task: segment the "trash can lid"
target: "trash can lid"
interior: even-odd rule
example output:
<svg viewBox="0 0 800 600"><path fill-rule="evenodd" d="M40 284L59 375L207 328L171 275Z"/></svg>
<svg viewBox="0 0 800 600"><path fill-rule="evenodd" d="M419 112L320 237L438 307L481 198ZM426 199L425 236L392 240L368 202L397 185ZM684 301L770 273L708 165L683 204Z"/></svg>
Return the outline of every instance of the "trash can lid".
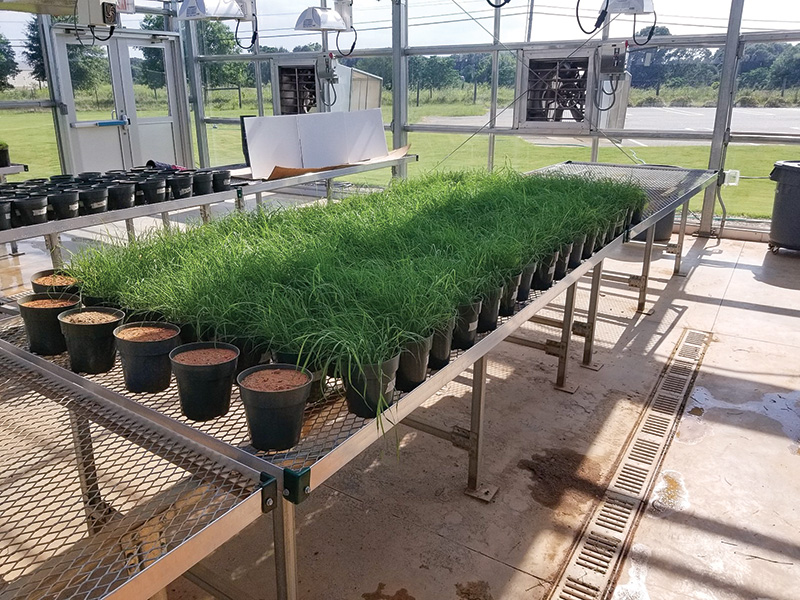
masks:
<svg viewBox="0 0 800 600"><path fill-rule="evenodd" d="M796 160L786 160L774 163L774 168L770 174L770 179L774 181L780 181L781 176L784 178L783 183L791 185L800 185L800 161Z"/></svg>

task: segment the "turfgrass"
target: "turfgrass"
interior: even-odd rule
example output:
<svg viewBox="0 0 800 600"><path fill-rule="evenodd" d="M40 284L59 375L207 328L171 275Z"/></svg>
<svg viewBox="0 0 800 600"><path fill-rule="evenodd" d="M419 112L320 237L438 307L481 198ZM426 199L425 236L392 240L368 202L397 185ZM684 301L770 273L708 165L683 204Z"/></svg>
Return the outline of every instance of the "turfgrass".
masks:
<svg viewBox="0 0 800 600"><path fill-rule="evenodd" d="M408 343L429 335L452 316L458 305L473 301L522 270L531 260L541 258L577 235L618 221L626 211L645 202L642 190L630 185L565 177L525 177L506 169L494 174L463 172L440 174L396 183L384 192L353 196L329 205L235 215L183 231L156 232L131 244L89 248L72 258L68 272L82 282L84 294L99 296L133 310L161 312L169 321L192 325L205 338L247 340L261 348L312 356L324 365L334 364L341 374L392 358Z"/></svg>

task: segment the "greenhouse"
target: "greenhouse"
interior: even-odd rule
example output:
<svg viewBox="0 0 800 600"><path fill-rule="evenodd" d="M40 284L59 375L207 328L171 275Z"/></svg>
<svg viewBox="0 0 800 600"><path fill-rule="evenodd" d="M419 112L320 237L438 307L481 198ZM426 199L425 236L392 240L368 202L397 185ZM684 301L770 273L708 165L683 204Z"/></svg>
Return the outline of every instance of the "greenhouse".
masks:
<svg viewBox="0 0 800 600"><path fill-rule="evenodd" d="M323 600L649 600L794 599L800 569L800 371L793 356L800 343L800 164L800 10L795 1L689 0L387 0L258 3L254 0L0 0L0 461L0 600Z"/></svg>

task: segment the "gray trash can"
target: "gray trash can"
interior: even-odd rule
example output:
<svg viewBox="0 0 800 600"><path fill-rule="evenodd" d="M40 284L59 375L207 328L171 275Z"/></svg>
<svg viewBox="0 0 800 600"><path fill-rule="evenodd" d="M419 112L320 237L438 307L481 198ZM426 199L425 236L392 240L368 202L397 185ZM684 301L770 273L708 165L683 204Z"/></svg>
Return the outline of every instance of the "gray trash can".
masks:
<svg viewBox="0 0 800 600"><path fill-rule="evenodd" d="M775 252L780 248L800 250L800 161L780 161L775 163L774 168L770 175L770 179L777 182L771 223L769 247Z"/></svg>

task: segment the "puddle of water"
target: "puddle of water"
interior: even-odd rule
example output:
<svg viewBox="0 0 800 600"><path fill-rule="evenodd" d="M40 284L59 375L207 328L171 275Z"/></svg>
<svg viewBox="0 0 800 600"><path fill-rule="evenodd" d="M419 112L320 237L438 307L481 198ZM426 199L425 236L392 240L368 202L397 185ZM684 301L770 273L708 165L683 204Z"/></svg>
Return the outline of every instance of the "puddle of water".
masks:
<svg viewBox="0 0 800 600"><path fill-rule="evenodd" d="M648 562L651 555L651 549L643 544L636 543L632 547L628 559L628 580L627 584L616 586L611 600L651 600L646 587L646 580L648 572Z"/></svg>
<svg viewBox="0 0 800 600"><path fill-rule="evenodd" d="M682 475L676 471L663 471L660 475L659 479L654 487L651 498L651 505L653 510L663 514L678 511L682 511L687 510L690 506L688 493Z"/></svg>
<svg viewBox="0 0 800 600"><path fill-rule="evenodd" d="M715 398L706 388L696 387L693 391L690 402L689 414L695 415L695 410L703 411L702 414L710 409L722 409L730 411L747 412L764 416L778 423L784 434L791 440L790 451L798 454L798 443L800 443L800 392L764 394L760 399L742 403L733 403Z"/></svg>

